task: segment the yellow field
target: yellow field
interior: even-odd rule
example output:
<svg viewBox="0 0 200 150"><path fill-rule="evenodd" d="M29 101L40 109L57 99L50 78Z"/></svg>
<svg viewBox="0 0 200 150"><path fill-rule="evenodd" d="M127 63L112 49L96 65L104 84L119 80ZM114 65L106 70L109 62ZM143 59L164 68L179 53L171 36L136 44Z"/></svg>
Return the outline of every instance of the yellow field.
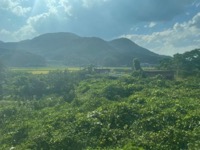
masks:
<svg viewBox="0 0 200 150"><path fill-rule="evenodd" d="M77 71L81 69L80 67L48 67L32 68L23 68L19 67L21 68L9 68L13 71L20 72L25 72L35 74L47 74L51 71L54 71L59 70L61 71L64 70L62 71L66 70L73 71Z"/></svg>

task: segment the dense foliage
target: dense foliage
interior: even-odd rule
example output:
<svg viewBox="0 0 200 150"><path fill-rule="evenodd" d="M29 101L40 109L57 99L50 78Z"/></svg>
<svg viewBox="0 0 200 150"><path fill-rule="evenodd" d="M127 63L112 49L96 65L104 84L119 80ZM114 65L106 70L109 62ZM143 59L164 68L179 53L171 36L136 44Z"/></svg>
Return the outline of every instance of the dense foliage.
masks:
<svg viewBox="0 0 200 150"><path fill-rule="evenodd" d="M0 150L13 149L20 150L24 149L47 150L73 150L86 149L90 150L99 149L113 149L135 150L133 149L165 150L174 149L172 150L187 149L194 150L200 148L200 105L199 101L200 85L200 79L196 77L191 77L179 80L167 80L159 76L148 78L137 77L130 75L125 75L118 77L114 76L94 74L87 71L71 72L67 71L55 71L45 75L35 75L24 73L20 73L8 72L2 83L0 107Z"/></svg>
<svg viewBox="0 0 200 150"><path fill-rule="evenodd" d="M200 49L194 49L196 50L189 51L182 54L176 54L172 57L174 58L167 58L162 60L159 67L162 69L166 69L175 70L177 74L177 76L181 76L183 77L188 76L199 75L200 73Z"/></svg>

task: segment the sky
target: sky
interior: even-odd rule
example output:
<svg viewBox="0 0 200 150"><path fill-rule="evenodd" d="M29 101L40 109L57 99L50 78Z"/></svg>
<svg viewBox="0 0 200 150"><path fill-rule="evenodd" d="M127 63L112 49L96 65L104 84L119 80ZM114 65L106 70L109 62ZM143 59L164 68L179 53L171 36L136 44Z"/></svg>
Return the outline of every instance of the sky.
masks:
<svg viewBox="0 0 200 150"><path fill-rule="evenodd" d="M81 36L92 37L99 37L105 40L110 40L123 37L127 38L139 45L159 54L169 55L173 55L177 53L182 53L196 48L200 48L200 0L0 0L0 41L9 42L22 41L20 40L31 39L37 36L45 33L60 32L71 32Z"/></svg>

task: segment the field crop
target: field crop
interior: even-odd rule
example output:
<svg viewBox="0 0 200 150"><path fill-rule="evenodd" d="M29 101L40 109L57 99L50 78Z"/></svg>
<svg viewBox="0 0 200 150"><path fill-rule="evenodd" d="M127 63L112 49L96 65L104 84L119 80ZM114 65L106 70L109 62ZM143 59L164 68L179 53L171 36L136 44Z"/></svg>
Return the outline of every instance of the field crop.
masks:
<svg viewBox="0 0 200 150"><path fill-rule="evenodd" d="M12 71L21 72L35 74L47 74L52 71L62 71L66 70L71 71L77 71L81 69L80 67L37 67L33 68L35 67L30 68L18 67L14 68L16 67L11 68Z"/></svg>

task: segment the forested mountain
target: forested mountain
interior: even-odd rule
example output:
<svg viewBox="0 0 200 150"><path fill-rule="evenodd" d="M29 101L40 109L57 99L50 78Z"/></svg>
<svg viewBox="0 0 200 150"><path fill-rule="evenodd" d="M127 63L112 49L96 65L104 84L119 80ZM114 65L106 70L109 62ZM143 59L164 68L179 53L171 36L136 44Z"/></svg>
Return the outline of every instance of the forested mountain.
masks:
<svg viewBox="0 0 200 150"><path fill-rule="evenodd" d="M19 50L13 50L1 48L0 51L0 59L5 65L15 67L36 67L45 66L46 64L45 60L42 56L25 51Z"/></svg>
<svg viewBox="0 0 200 150"><path fill-rule="evenodd" d="M34 38L30 40L26 40L18 42L9 42L5 43L0 41L0 55L1 59L5 60L14 61L11 59L7 59L8 53L20 55L22 59L25 58L21 52L28 52L29 56L34 56L32 57L38 56L49 65L61 65L76 66L92 64L100 66L129 66L135 56L140 59L141 63L145 63L154 64L158 63L164 56L159 55L152 52L146 49L141 47L129 40L124 38L117 39L110 41L106 41L102 39L95 37L81 37L72 33L47 33ZM6 48L7 52L3 52ZM7 63L12 66L12 63Z"/></svg>
<svg viewBox="0 0 200 150"><path fill-rule="evenodd" d="M162 56L156 54L150 51L149 50L142 47L141 47L130 40L125 38L119 38L121 39L117 39L110 41L110 44L116 49L117 49L120 54L121 58L121 61L126 60L131 61L133 58L133 56L139 59L141 62L146 63L158 63Z"/></svg>

